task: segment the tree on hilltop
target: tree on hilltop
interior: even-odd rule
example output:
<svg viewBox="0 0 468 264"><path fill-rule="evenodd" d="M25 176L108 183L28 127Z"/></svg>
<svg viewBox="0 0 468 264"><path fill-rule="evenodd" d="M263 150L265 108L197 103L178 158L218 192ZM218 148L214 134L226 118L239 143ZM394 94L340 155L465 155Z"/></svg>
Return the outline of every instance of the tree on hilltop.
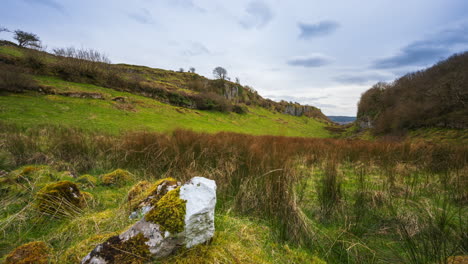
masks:
<svg viewBox="0 0 468 264"><path fill-rule="evenodd" d="M20 30L15 30L14 32L14 36L13 38L17 41L19 46L22 47L31 47L40 48L41 46L39 37L35 34L27 32Z"/></svg>
<svg viewBox="0 0 468 264"><path fill-rule="evenodd" d="M226 80L227 76L227 70L224 68L219 66L217 67L213 70L213 73L216 79Z"/></svg>

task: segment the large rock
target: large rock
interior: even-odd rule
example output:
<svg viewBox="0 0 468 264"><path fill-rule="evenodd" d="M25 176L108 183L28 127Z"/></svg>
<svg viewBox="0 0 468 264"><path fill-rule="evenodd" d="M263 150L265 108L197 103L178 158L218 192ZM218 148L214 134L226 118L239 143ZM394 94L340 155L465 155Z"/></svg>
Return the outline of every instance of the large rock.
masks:
<svg viewBox="0 0 468 264"><path fill-rule="evenodd" d="M216 185L214 181L201 177L195 177L183 185L173 180L167 180L159 181L140 204L139 209L131 214L132 217L138 216L142 218L130 228L118 236L111 237L105 242L99 245L82 260L81 264L139 263L150 258L161 258L169 255L179 248L184 246L188 248L208 241L213 237L215 229L214 224L214 212L216 201Z"/></svg>

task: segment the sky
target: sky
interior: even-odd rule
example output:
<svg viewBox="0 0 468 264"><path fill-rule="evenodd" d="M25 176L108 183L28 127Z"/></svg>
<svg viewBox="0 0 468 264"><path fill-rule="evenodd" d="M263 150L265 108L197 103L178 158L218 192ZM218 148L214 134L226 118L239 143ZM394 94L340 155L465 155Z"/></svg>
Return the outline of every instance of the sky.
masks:
<svg viewBox="0 0 468 264"><path fill-rule="evenodd" d="M390 81L409 72L426 68L454 53L468 51L468 0L240 0L236 1L188 0L1 0L0 13L0 25L13 30L19 29L37 34L48 50L59 47L91 48L102 52L108 56L113 63L126 63L172 70L195 68L196 72L209 78L213 78L212 70L218 66L224 67L233 81L237 76L243 85L250 85L265 98L297 102L318 107L327 115L355 116L360 95L378 81ZM0 38L11 39L11 34L2 32Z"/></svg>

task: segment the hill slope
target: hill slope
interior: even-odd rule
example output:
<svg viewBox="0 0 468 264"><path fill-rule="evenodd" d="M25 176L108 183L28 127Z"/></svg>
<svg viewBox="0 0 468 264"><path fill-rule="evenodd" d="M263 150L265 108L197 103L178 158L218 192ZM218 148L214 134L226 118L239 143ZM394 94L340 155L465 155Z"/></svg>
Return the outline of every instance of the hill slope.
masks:
<svg viewBox="0 0 468 264"><path fill-rule="evenodd" d="M104 63L61 56L10 46L0 46L0 90L4 91L0 97L0 119L27 127L40 124L62 124L92 130L99 130L115 133L120 131L140 129L156 131L168 131L178 128L192 129L196 131L211 132L227 131L260 135L276 135L318 137L328 137L329 133L325 128L330 122L317 108L284 102L277 103L259 96L252 88L225 80L210 80L196 74L187 72L183 73L130 65Z"/></svg>
<svg viewBox="0 0 468 264"><path fill-rule="evenodd" d="M444 61L438 63L428 69L405 75L392 83L378 83L362 95L358 107L358 120L362 127L372 127L374 132L378 134L399 133L413 129L427 128L468 129L468 74L468 52L455 55Z"/></svg>

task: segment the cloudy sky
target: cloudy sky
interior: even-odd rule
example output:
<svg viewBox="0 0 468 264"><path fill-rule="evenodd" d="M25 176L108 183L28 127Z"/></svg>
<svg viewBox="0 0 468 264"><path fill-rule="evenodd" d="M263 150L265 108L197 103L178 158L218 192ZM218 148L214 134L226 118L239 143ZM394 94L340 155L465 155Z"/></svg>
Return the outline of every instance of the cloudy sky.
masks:
<svg viewBox="0 0 468 264"><path fill-rule="evenodd" d="M195 67L198 73L211 78L213 67L224 66L231 78L239 77L242 84L253 86L262 96L277 100L295 101L317 106L327 115L355 115L360 94L377 81L390 81L402 74L429 66L453 53L468 50L468 0L241 0L235 1L191 0L1 0L0 24L12 30L19 29L36 33L48 48L76 46L104 51L114 63L128 63L175 70L183 68ZM0 38L11 38L7 33L1 33Z"/></svg>

